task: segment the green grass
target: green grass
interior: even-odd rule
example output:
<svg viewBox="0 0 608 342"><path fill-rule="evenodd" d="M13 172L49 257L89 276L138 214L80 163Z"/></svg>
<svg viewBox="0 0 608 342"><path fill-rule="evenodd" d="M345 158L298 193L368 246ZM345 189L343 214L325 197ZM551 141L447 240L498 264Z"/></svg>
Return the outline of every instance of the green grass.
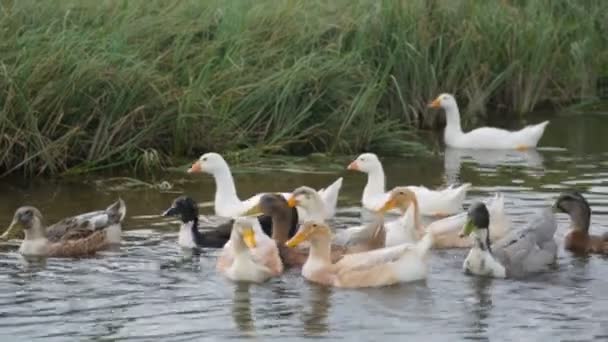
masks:
<svg viewBox="0 0 608 342"><path fill-rule="evenodd" d="M120 167L147 172L169 165L174 157L193 158L208 150L231 154L305 154L313 152L351 153L369 149L381 153L396 153L418 148L413 130L433 125L438 113L428 112L424 105L440 92L456 93L468 123L479 121L490 107L517 116L533 111L539 105L594 101L596 79L608 73L608 1L541 0L537 1L379 0L239 0L227 1L163 0L37 1L3 1L0 22L0 174L19 173L27 175L73 173Z"/></svg>

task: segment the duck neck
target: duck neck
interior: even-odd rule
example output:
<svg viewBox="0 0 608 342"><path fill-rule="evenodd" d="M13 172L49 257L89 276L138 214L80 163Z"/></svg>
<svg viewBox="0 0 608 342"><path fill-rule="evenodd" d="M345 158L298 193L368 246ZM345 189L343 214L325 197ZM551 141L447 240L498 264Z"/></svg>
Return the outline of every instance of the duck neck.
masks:
<svg viewBox="0 0 608 342"><path fill-rule="evenodd" d="M474 234L474 247L486 252L490 254L492 254L489 237L489 232L487 228L485 229L477 229Z"/></svg>
<svg viewBox="0 0 608 342"><path fill-rule="evenodd" d="M216 186L215 198L216 214L221 216L221 213L217 213L217 206L222 204L228 206L238 206L241 202L237 195L237 194L233 177L228 166L226 165L217 170L213 174Z"/></svg>
<svg viewBox="0 0 608 342"><path fill-rule="evenodd" d="M230 240L233 242L231 243L234 254L236 257L244 255L247 251L248 247L247 246L243 240L242 236L235 230L237 229L233 229L231 233Z"/></svg>
<svg viewBox="0 0 608 342"><path fill-rule="evenodd" d="M198 217L197 217L192 220L192 224L190 226L191 233L193 237L194 242L199 246L203 244L204 237L203 236L200 232L198 228Z"/></svg>
<svg viewBox="0 0 608 342"><path fill-rule="evenodd" d="M291 226L292 221L291 212L291 208L288 208L285 213L276 214L272 216L272 239L276 241L279 246L284 245L289 238L289 233Z"/></svg>
<svg viewBox="0 0 608 342"><path fill-rule="evenodd" d="M379 194L383 194L385 191L385 176L382 165L377 165L377 167L373 169L368 172L368 176L367 183L364 189L363 193L363 197L375 196Z"/></svg>
<svg viewBox="0 0 608 342"><path fill-rule="evenodd" d="M581 232L587 236L589 232L590 220L591 211L585 208L581 207L568 213L572 222L572 229Z"/></svg>
<svg viewBox="0 0 608 342"><path fill-rule="evenodd" d="M24 229L24 240L38 240L42 239L46 240L47 239L46 232L46 228L41 225L37 223L36 222L33 226L28 229Z"/></svg>
<svg viewBox="0 0 608 342"><path fill-rule="evenodd" d="M461 126L461 120L459 110L457 106L452 106L445 109L446 115L446 127L444 133L444 137L446 142L454 138L462 135L463 133Z"/></svg>
<svg viewBox="0 0 608 342"><path fill-rule="evenodd" d="M331 264L331 244L330 239L326 236L317 236L310 240L311 245L308 260L314 261L316 263L320 264L327 265Z"/></svg>
<svg viewBox="0 0 608 342"><path fill-rule="evenodd" d="M422 230L422 225L420 221L420 216L419 205L417 200L414 196L411 199L411 203L414 219L413 217L415 229L418 233L422 233L423 229Z"/></svg>

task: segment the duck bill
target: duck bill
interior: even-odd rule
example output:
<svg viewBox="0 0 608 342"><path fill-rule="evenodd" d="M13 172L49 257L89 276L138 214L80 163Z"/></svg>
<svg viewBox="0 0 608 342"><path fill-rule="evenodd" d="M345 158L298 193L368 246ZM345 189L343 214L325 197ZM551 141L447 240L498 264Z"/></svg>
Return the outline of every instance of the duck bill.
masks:
<svg viewBox="0 0 608 342"><path fill-rule="evenodd" d="M382 207L378 209L378 212L381 213L385 213L397 207L397 201L394 199L389 199Z"/></svg>
<svg viewBox="0 0 608 342"><path fill-rule="evenodd" d="M298 205L298 201L296 200L295 196L291 195L287 202L287 203L290 208L293 208L297 206Z"/></svg>
<svg viewBox="0 0 608 342"><path fill-rule="evenodd" d="M284 244L289 248L293 248L297 246L308 239L308 234L302 231L299 231L299 232Z"/></svg>
<svg viewBox="0 0 608 342"><path fill-rule="evenodd" d="M437 109L441 107L441 103L439 98L437 98L428 104L428 108L430 108Z"/></svg>
<svg viewBox="0 0 608 342"><path fill-rule="evenodd" d="M199 161L197 161L192 164L192 165L187 171L187 173L200 173L204 170L203 169Z"/></svg>
<svg viewBox="0 0 608 342"><path fill-rule="evenodd" d="M244 213L244 216L259 216L264 214L259 204L256 205L248 210Z"/></svg>
<svg viewBox="0 0 608 342"><path fill-rule="evenodd" d="M356 160L354 161L353 161L348 165L347 170L350 170L359 171L360 169Z"/></svg>
<svg viewBox="0 0 608 342"><path fill-rule="evenodd" d="M256 243L255 236L253 229L249 227L244 230L242 234L245 244L251 249L255 248L256 247Z"/></svg>
<svg viewBox="0 0 608 342"><path fill-rule="evenodd" d="M460 232L459 233L459 237L465 237L470 235L475 229L476 228L472 221L473 220L468 219L467 221Z"/></svg>
<svg viewBox="0 0 608 342"><path fill-rule="evenodd" d="M0 237L1 242L2 241L6 241L11 239L15 237L19 231L21 227L21 226L18 221L13 221L11 224Z"/></svg>
<svg viewBox="0 0 608 342"><path fill-rule="evenodd" d="M164 217L169 217L178 216L177 208L173 207L172 207L168 209L161 214Z"/></svg>

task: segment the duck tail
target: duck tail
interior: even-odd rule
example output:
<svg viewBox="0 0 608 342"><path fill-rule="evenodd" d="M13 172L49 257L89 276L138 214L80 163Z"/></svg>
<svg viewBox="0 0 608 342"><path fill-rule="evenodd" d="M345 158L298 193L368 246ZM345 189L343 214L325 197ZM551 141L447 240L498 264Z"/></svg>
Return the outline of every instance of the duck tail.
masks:
<svg viewBox="0 0 608 342"><path fill-rule="evenodd" d="M330 185L327 188L319 190L319 194L325 204L325 207L327 211L327 218L330 218L334 216L340 190L342 186L343 179L344 178L340 177Z"/></svg>
<svg viewBox="0 0 608 342"><path fill-rule="evenodd" d="M108 215L112 224L114 224L119 223L123 221L126 215L126 205L124 201L121 197L118 200L106 208L106 212Z"/></svg>
<svg viewBox="0 0 608 342"><path fill-rule="evenodd" d="M548 120L539 124L526 127L531 131L531 139L533 143L534 146L536 146L544 133L546 127L549 123L549 121Z"/></svg>

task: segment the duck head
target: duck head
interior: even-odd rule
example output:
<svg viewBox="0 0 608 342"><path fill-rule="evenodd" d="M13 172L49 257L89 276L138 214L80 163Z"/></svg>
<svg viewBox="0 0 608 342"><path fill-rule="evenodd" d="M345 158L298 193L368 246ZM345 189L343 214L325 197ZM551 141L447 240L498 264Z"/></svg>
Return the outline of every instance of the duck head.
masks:
<svg viewBox="0 0 608 342"><path fill-rule="evenodd" d="M295 236L284 244L288 247L293 248L306 241L310 241L313 243L320 239L331 239L332 234L330 227L326 223L318 221L307 221L302 225L298 231Z"/></svg>
<svg viewBox="0 0 608 342"><path fill-rule="evenodd" d="M469 207L467 214L467 220L459 235L461 237L469 236L470 234L474 235L476 244L483 250L490 248L489 231L489 224L490 220L489 211L483 202L476 202Z"/></svg>
<svg viewBox="0 0 608 342"><path fill-rule="evenodd" d="M305 209L309 211L312 210L324 210L324 205L323 201L316 190L312 188L305 186L301 186L293 191L288 201L288 205L293 208L297 206Z"/></svg>
<svg viewBox="0 0 608 342"><path fill-rule="evenodd" d="M171 207L162 213L162 216L169 217L179 217L183 223L197 221L199 213L197 203L191 198L187 196L180 196L175 199L172 204Z"/></svg>
<svg viewBox="0 0 608 342"><path fill-rule="evenodd" d="M240 217L235 219L232 230L230 239L232 240L236 249L241 250L247 248L251 249L256 247L256 242L254 226L259 225L258 221L254 218L248 217Z"/></svg>
<svg viewBox="0 0 608 342"><path fill-rule="evenodd" d="M417 205L417 201L416 196L411 190L406 187L396 187L390 191L389 198L385 203L378 211L381 213L385 213L395 208L398 208L404 214L411 204Z"/></svg>
<svg viewBox="0 0 608 342"><path fill-rule="evenodd" d="M382 168L382 166L376 154L372 153L365 153L360 155L353 161L348 165L347 170L353 170L358 171L366 173L372 172Z"/></svg>
<svg viewBox="0 0 608 342"><path fill-rule="evenodd" d="M566 192L561 194L553 205L554 212L561 212L569 215L573 223L573 228L581 231L588 232L590 223L591 209L586 199L579 192L573 191L571 192Z"/></svg>
<svg viewBox="0 0 608 342"><path fill-rule="evenodd" d="M202 155L196 162L194 162L187 172L190 173L203 173L201 172L212 174L221 170L227 168L227 164L223 157L217 153L211 152Z"/></svg>
<svg viewBox="0 0 608 342"><path fill-rule="evenodd" d="M442 108L447 111L453 108L457 108L457 103L453 95L446 93L442 93L444 94L441 94L431 102L428 105L429 108L437 109Z"/></svg>
<svg viewBox="0 0 608 342"><path fill-rule="evenodd" d="M27 240L46 237L46 232L42 222L42 215L38 209L30 206L25 206L17 209L10 225L0 239L7 240L16 235L22 231L25 233L25 239Z"/></svg>

